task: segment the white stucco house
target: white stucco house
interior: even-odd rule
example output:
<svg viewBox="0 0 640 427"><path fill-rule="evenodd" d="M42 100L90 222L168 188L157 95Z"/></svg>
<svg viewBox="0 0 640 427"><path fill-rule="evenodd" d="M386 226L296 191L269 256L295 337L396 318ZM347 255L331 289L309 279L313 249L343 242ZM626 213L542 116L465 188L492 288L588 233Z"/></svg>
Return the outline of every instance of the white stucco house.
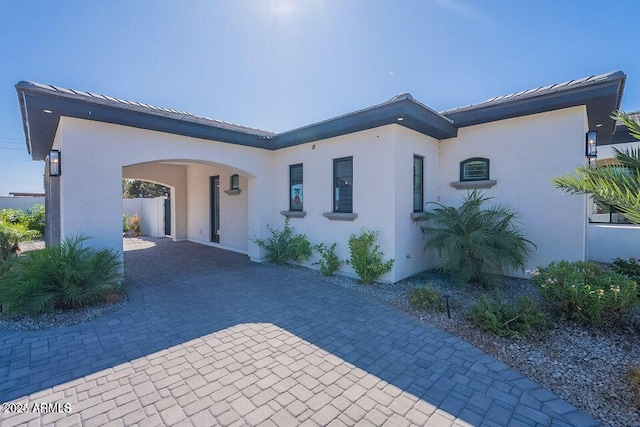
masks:
<svg viewBox="0 0 640 427"><path fill-rule="evenodd" d="M531 268L561 259L574 260L640 255L639 234L633 225L590 224L588 197L563 195L550 183L552 178L585 163L587 132L597 131L597 143L601 150L613 143L632 141L625 128L609 117L619 108L626 76L620 71L537 88L438 113L405 93L380 104L308 126L277 134L172 110L106 96L24 81L16 84L28 150L34 160L45 161L47 244L56 243L69 234L86 233L94 246L122 249L122 178L134 178L160 183L171 188L171 237L244 253L256 262L265 259L265 252L251 241L253 237L269 238L268 224L279 228L287 216L298 233L305 233L312 243L338 243L338 255L348 259L347 237L363 228L380 231L379 240L386 257L395 259L393 270L381 278L392 283L434 266L435 254L423 251L424 239L413 217L429 200L456 206L469 189L477 188L518 210L523 230L538 248L528 262ZM344 275L353 273L349 266L342 266Z"/></svg>

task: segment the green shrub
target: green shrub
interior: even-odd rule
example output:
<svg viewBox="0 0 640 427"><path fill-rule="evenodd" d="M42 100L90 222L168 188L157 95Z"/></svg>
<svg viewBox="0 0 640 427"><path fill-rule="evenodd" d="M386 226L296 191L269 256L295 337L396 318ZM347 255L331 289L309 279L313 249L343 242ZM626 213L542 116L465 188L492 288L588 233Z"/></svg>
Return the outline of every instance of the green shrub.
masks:
<svg viewBox="0 0 640 427"><path fill-rule="evenodd" d="M37 314L52 311L56 309L72 309L106 301L121 296L123 292L121 281L121 264L119 254L112 250L101 250L82 246L87 237L76 236L66 240L59 245L28 252L24 258L16 259L10 269L0 278L0 304L5 312L23 314Z"/></svg>
<svg viewBox="0 0 640 427"><path fill-rule="evenodd" d="M29 230L22 224L16 224L6 223L0 220L0 263L18 252L20 242L31 240L39 236L38 232L34 230Z"/></svg>
<svg viewBox="0 0 640 427"><path fill-rule="evenodd" d="M532 277L539 287L541 295L559 312L570 318L580 322L587 323L600 324L605 319L618 315L624 310L635 307L638 303L637 284L629 278L613 271L606 271L596 263L579 261L575 262L560 261L551 263L546 268L539 268L531 272Z"/></svg>
<svg viewBox="0 0 640 427"><path fill-rule="evenodd" d="M325 276L332 276L341 266L342 262L336 254L335 251L337 244L338 243L334 243L329 247L322 243L321 243L314 246L314 249L321 255L321 259L319 260L320 268L321 273Z"/></svg>
<svg viewBox="0 0 640 427"><path fill-rule="evenodd" d="M37 231L41 237L44 235L45 223L45 206L41 204L37 204L27 211L27 228L30 230Z"/></svg>
<svg viewBox="0 0 640 427"><path fill-rule="evenodd" d="M312 254L312 247L305 234L293 234L294 228L289 225L289 218L285 219L284 227L282 231L276 229L268 225L267 226L272 235L269 239L265 240L259 239L252 239L257 245L267 250L267 257L276 263L281 265L289 261L299 262L308 259Z"/></svg>
<svg viewBox="0 0 640 427"><path fill-rule="evenodd" d="M26 211L18 209L4 209L0 210L0 222L10 225L16 225L20 227L23 227L27 230L37 231L39 237L44 234L45 218L45 211L44 206L40 204L36 204L30 209Z"/></svg>
<svg viewBox="0 0 640 427"><path fill-rule="evenodd" d="M409 303L411 307L417 310L425 310L432 309L440 312L444 310L443 297L441 293L433 289L433 285L429 283L426 285L413 288L409 293Z"/></svg>
<svg viewBox="0 0 640 427"><path fill-rule="evenodd" d="M616 258L613 262L612 269L613 271L628 277L633 280L640 285L640 259L632 257L627 260L624 260L620 258Z"/></svg>
<svg viewBox="0 0 640 427"><path fill-rule="evenodd" d="M131 217L130 215L125 213L124 215L123 213L123 233L124 235L128 235L130 233L131 229Z"/></svg>
<svg viewBox="0 0 640 427"><path fill-rule="evenodd" d="M382 275L390 271L393 266L394 260L383 261L384 254L380 250L380 245L376 244L378 232L374 231L361 230L360 235L351 234L349 239L350 259L347 263L352 265L356 273L360 278L363 283L367 284L371 283Z"/></svg>
<svg viewBox="0 0 640 427"><path fill-rule="evenodd" d="M521 296L517 301L515 306L511 304L504 303L501 298L497 297L491 298L483 293L477 305L470 307L468 314L468 318L475 324L485 330L490 331L499 335L511 338L518 338L526 334L535 329L540 329L548 325L547 320L534 301L529 296Z"/></svg>
<svg viewBox="0 0 640 427"><path fill-rule="evenodd" d="M535 245L525 237L516 224L517 215L513 209L503 204L484 209L483 204L491 199L476 191L469 192L460 208L448 207L435 202L440 207L424 213L418 220L422 223L427 242L425 248L436 249L440 257L439 270L449 273L455 279L464 283L491 284L497 281L498 277L505 274L512 269L523 269L527 257Z"/></svg>

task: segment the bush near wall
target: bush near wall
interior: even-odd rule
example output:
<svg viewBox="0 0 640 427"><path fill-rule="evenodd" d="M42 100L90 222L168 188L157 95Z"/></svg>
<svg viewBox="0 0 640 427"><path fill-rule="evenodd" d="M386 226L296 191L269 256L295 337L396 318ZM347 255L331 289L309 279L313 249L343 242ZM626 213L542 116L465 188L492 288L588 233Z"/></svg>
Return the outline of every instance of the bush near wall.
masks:
<svg viewBox="0 0 640 427"><path fill-rule="evenodd" d="M383 261L384 254L380 249L380 245L377 244L378 232L362 229L359 235L351 234L348 243L350 251L350 258L346 263L351 265L364 284L369 284L384 274L390 272L393 266L394 259Z"/></svg>
<svg viewBox="0 0 640 427"><path fill-rule="evenodd" d="M518 225L518 213L512 208L503 204L485 207L485 205L491 198L475 190L468 193L460 207L445 206L435 202L428 203L437 205L435 209L425 212L417 219L422 225L422 229L427 239L425 249L437 249L440 258L438 269L449 274L458 282L485 285L495 284L501 276L512 270L524 269L525 262L535 245L525 237Z"/></svg>
<svg viewBox="0 0 640 427"><path fill-rule="evenodd" d="M550 306L554 308L556 312L581 323L600 324L607 320L618 320L621 313L638 305L638 287L635 281L614 271L606 271L598 263L577 261L576 262L560 261L551 263L546 267L537 269L530 272L542 295Z"/></svg>
<svg viewBox="0 0 640 427"><path fill-rule="evenodd" d="M298 262L308 259L312 254L312 248L310 242L305 234L295 234L294 229L289 223L289 218L285 218L283 230L279 230L269 225L266 225L272 235L269 239L252 239L257 245L267 250L267 257L274 262L281 265L289 261Z"/></svg>

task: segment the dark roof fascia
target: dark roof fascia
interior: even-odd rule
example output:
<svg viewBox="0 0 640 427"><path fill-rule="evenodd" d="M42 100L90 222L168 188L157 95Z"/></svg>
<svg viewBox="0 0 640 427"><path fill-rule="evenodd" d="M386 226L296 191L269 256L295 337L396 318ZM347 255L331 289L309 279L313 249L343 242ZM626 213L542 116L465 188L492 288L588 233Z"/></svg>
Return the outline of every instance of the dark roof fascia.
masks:
<svg viewBox="0 0 640 427"><path fill-rule="evenodd" d="M209 120L203 120L196 117L182 117L177 114L149 111L142 107L134 106L127 108L118 104L98 101L91 98L79 96L68 96L63 93L35 88L29 82L21 82L16 85L28 150L34 160L44 160L51 147L59 121L61 116L83 119L134 127L203 139L230 143L264 149L272 149L269 145L272 134L265 132L261 135L257 132L237 130L219 126ZM38 118L38 125L33 124ZM44 113L47 109L52 113Z"/></svg>
<svg viewBox="0 0 640 427"><path fill-rule="evenodd" d="M630 134L628 127L622 123L616 123L615 130L612 136L609 144L598 142L598 145L609 145L627 143L631 143L640 141Z"/></svg>
<svg viewBox="0 0 640 427"><path fill-rule="evenodd" d="M486 106L481 104L475 108L471 108L460 111L444 112L444 116L450 118L457 127L465 127L494 121L550 111L582 105L589 107L591 100L613 94L618 95L620 91L621 80L610 80L589 86L585 86L574 88L569 88L564 91L558 91L538 96L519 99L512 99L506 102ZM618 101L616 106L620 106Z"/></svg>
<svg viewBox="0 0 640 427"><path fill-rule="evenodd" d="M278 149L330 138L390 124L397 124L409 128L426 135L439 139L449 138L457 135L457 128L447 119L435 112L410 98L396 100L303 127L282 133L274 137L272 147Z"/></svg>

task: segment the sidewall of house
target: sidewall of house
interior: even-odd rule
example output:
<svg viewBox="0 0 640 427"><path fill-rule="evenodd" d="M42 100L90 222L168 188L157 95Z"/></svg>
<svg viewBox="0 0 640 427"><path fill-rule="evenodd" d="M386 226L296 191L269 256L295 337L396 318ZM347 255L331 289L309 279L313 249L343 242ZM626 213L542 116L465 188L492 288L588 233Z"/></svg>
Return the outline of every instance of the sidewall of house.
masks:
<svg viewBox="0 0 640 427"><path fill-rule="evenodd" d="M394 124L395 138L395 214L396 220L395 225L396 247L395 275L394 279L398 280L433 267L437 261L437 254L432 250L424 251L425 241L421 226L410 217L413 212L413 161L415 155L423 157L423 203L437 201L440 175L439 158L439 141L435 139Z"/></svg>
<svg viewBox="0 0 640 427"><path fill-rule="evenodd" d="M580 260L585 258L586 208L586 196L574 196L561 193L552 183L552 177L564 174L585 163L584 151L587 126L586 108L582 106L484 124L459 129L458 137L441 142L440 159L440 195L442 204L459 206L469 190L457 190L449 184L460 180L460 161L474 157L482 157L490 159L490 179L498 181L491 189L481 190L485 195L494 198L491 203L506 203L518 212L520 224L526 237L538 246L526 263L527 270L559 259ZM511 275L524 276L524 271L511 271Z"/></svg>
<svg viewBox="0 0 640 427"><path fill-rule="evenodd" d="M379 232L378 241L386 259L395 257L395 219L394 196L395 188L394 151L395 139L394 124L279 150L274 153L273 173L272 226L282 229L285 218L280 212L289 210L289 165L303 163L303 208L307 215L303 218L292 218L290 222L296 232L306 234L312 244L323 243L329 246L333 243L337 243L336 253L343 261L350 258L348 239L351 234L359 234L362 229ZM322 215L333 211L333 159L353 156L353 212L359 215L354 221L330 220ZM350 265L342 265L340 273L356 278L355 272ZM319 256L315 251L313 256L305 265L317 269ZM380 281L396 281L396 270L382 276Z"/></svg>

